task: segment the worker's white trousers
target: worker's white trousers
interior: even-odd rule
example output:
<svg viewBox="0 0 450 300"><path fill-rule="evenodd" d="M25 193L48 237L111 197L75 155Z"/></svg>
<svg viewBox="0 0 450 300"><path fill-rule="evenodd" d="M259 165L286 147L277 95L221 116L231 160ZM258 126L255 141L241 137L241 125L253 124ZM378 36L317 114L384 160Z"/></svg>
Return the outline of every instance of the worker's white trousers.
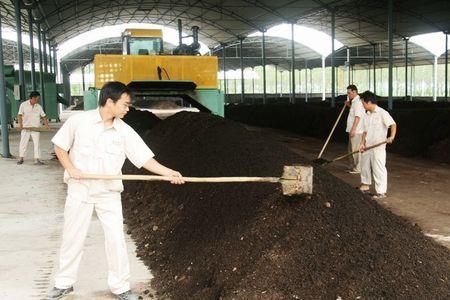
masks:
<svg viewBox="0 0 450 300"><path fill-rule="evenodd" d="M373 149L363 152L361 156L361 183L367 185L371 185L372 181L372 174L375 184L375 189L378 194L382 194L386 193L387 189L387 180L386 157L386 150L384 145Z"/></svg>
<svg viewBox="0 0 450 300"><path fill-rule="evenodd" d="M19 157L25 157L30 137L32 138L34 146L34 158L39 160L40 156L40 146L39 142L40 136L40 132L36 132L28 130L22 130L21 133L21 137L19 147Z"/></svg>
<svg viewBox="0 0 450 300"><path fill-rule="evenodd" d="M103 199L97 203L87 203L74 198L69 192L67 197L64 214L65 221L64 225L63 238L60 253L59 270L55 279L55 287L60 288L66 288L71 286L75 283L77 276L77 272L83 252L83 248L85 239L94 209L103 227L105 238L105 249L108 266L108 284L112 293L119 294L130 290L129 278L130 276L129 265L126 246L123 229L123 224L122 207L120 199L120 195L112 199ZM90 276L90 274L82 274L85 276Z"/></svg>
<svg viewBox="0 0 450 300"><path fill-rule="evenodd" d="M356 170L361 173L361 153L359 152L357 153L349 156L349 169L352 170ZM355 134L355 136L351 137L349 135L348 149L349 154L351 152L358 151L361 142L362 134Z"/></svg>

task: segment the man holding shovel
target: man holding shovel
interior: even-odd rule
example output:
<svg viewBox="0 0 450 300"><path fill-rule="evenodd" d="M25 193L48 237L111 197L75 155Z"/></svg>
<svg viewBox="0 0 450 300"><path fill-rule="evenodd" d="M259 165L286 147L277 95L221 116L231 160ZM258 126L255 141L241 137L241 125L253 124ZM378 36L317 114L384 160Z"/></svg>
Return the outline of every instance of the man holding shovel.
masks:
<svg viewBox="0 0 450 300"><path fill-rule="evenodd" d="M363 120L363 125L364 131L362 135L362 139L360 144L361 160L361 185L360 190L364 193L368 193L371 185L372 175L375 182L375 189L376 193L372 198L377 199L386 198L387 184L386 153L386 143L391 144L395 139L397 128L396 123L388 112L382 108L378 106L375 94L368 90L359 96L363 105L367 112ZM382 144L365 152L367 146L374 145L381 142ZM388 132L390 127L390 136L386 139Z"/></svg>
<svg viewBox="0 0 450 300"><path fill-rule="evenodd" d="M345 104L350 107L349 113L347 118L347 122L346 131L349 137L348 148L348 153L353 152L359 150L359 146L361 142L361 138L363 133L363 124L362 120L365 115L365 110L358 94L357 86L353 85L349 85L347 88L347 92L348 100ZM359 174L361 171L360 162L361 154L358 152L354 154L349 156L349 173L354 174Z"/></svg>
<svg viewBox="0 0 450 300"><path fill-rule="evenodd" d="M29 97L30 99L21 103L19 108L18 115L18 128L21 132L21 137L19 147L19 159L17 162L18 166L23 164L30 136L33 139L35 164L40 165L44 164L40 159L40 132L33 131L23 128L36 127L41 127L41 119L44 123L46 128L49 129L48 121L45 113L41 105L39 105L40 93L36 91L31 92Z"/></svg>
<svg viewBox="0 0 450 300"><path fill-rule="evenodd" d="M119 175L126 157L138 168L143 167L153 173L170 177L173 184L183 184L184 180L181 174L160 164L153 158L154 154L135 131L131 127L121 120L128 111L131 99L131 93L127 86L119 82L109 82L104 85L100 92L99 101L99 109L89 111L73 116L67 120L51 141L55 144L55 153L65 170L64 179L68 186L64 215L65 219L58 271L55 280L55 286L48 294L48 299L58 299L73 291L73 285L76 280L78 267L82 256L84 242L94 209L104 229L105 239L105 250L108 263L108 284L112 293L122 300L136 300L139 298L131 292L129 281L130 273L123 228L123 221L121 201L121 194L123 187L121 180L93 180L83 179L83 174L89 173L111 175Z"/></svg>

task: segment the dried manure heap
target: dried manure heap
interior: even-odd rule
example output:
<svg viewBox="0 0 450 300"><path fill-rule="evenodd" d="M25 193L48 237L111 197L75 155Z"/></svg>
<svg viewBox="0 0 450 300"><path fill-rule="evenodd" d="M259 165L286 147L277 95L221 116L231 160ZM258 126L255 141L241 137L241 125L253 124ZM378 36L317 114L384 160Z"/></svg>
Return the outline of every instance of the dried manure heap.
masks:
<svg viewBox="0 0 450 300"><path fill-rule="evenodd" d="M450 252L424 235L418 227L384 209L371 199L317 166L314 170L314 194L310 197L299 196L287 198L283 196L278 185L268 184L188 184L176 186L160 182L126 182L123 198L125 218L129 231L137 244L137 252L154 274L152 285L160 294L175 300L246 299L414 299L450 299ZM284 166L309 162L276 142L262 137L257 132L249 132L240 124L207 114L182 112L156 124L153 128L145 131L140 128L141 134L160 162L181 171L185 176L280 176ZM126 164L122 173L148 173Z"/></svg>

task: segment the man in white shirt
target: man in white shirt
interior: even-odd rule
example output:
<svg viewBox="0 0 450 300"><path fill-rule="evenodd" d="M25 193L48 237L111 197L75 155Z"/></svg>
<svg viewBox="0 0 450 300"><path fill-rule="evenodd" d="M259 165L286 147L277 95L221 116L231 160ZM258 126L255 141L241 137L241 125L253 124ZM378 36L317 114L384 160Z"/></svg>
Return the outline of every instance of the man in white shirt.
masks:
<svg viewBox="0 0 450 300"><path fill-rule="evenodd" d="M21 132L21 137L19 147L19 159L17 163L19 165L23 164L26 153L29 140L31 135L34 146L34 152L35 164L39 165L43 165L43 163L40 159L40 146L39 142L40 138L40 132L33 131L22 128L41 127L41 119L44 123L46 128L49 128L48 121L45 113L41 105L38 104L40 100L40 95L38 91L34 91L30 93L29 100L22 102L19 107L18 116L18 127Z"/></svg>
<svg viewBox="0 0 450 300"><path fill-rule="evenodd" d="M348 148L348 152L353 152L359 150L359 146L361 142L361 138L363 133L363 125L362 119L365 114L365 110L358 94L357 86L353 85L349 85L347 88L347 93L348 99L346 105L350 107L349 113L347 118L347 122L346 131L349 137ZM354 174L358 174L361 172L360 161L361 155L358 151L356 154L349 156L349 173Z"/></svg>
<svg viewBox="0 0 450 300"><path fill-rule="evenodd" d="M378 106L375 94L369 91L365 91L360 97L367 112L364 118L364 131L360 146L360 151L362 152L361 161L361 185L360 190L365 193L369 192L372 176L375 182L375 188L376 194L372 197L376 199L386 198L387 184L386 153L386 144L365 151L366 147L385 141L390 145L394 140L396 135L397 127L396 123L387 111ZM387 137L389 127L391 136Z"/></svg>
<svg viewBox="0 0 450 300"><path fill-rule="evenodd" d="M84 112L70 117L56 134L52 140L55 146L55 152L65 170L64 179L68 186L64 215L65 220L62 243L60 253L59 269L55 278L55 286L48 294L49 299L57 299L73 291L73 285L76 281L77 271L82 255L84 242L94 209L104 229L105 239L105 248L108 265L108 284L112 293L122 300L135 300L139 298L130 291L129 276L129 266L123 228L123 221L121 201L121 194L123 187L121 180L89 180L83 179L83 174L101 174L116 175L121 174L121 169L126 157L138 168L143 167L151 172L166 176L172 176L172 184L180 184L184 182L181 174L160 164L153 158L154 154L136 132L121 119L128 112L131 99L129 90L126 85L119 82L110 82L105 84L100 92L99 101L99 109Z"/></svg>

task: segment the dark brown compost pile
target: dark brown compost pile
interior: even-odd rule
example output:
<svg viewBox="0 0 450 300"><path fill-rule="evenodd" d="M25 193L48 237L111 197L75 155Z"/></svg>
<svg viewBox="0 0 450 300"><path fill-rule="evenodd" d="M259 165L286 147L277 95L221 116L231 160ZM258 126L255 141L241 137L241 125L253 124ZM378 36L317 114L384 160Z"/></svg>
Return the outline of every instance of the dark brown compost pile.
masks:
<svg viewBox="0 0 450 300"><path fill-rule="evenodd" d="M150 268L155 277L151 283L160 295L165 295L175 300L246 299L393 299L450 299L450 254L448 250L424 236L418 227L391 213L320 167L314 169L314 195L310 198L300 196L289 198L282 196L279 186L272 184L189 184L182 186L174 186L167 183L127 182L124 194L124 213L130 231L137 244L137 253ZM280 176L284 165L309 162L280 145L248 131L239 124L204 113L179 113L161 122L145 134L144 139L156 154L160 162L180 171L186 176ZM136 169L127 164L123 173L134 173Z"/></svg>

